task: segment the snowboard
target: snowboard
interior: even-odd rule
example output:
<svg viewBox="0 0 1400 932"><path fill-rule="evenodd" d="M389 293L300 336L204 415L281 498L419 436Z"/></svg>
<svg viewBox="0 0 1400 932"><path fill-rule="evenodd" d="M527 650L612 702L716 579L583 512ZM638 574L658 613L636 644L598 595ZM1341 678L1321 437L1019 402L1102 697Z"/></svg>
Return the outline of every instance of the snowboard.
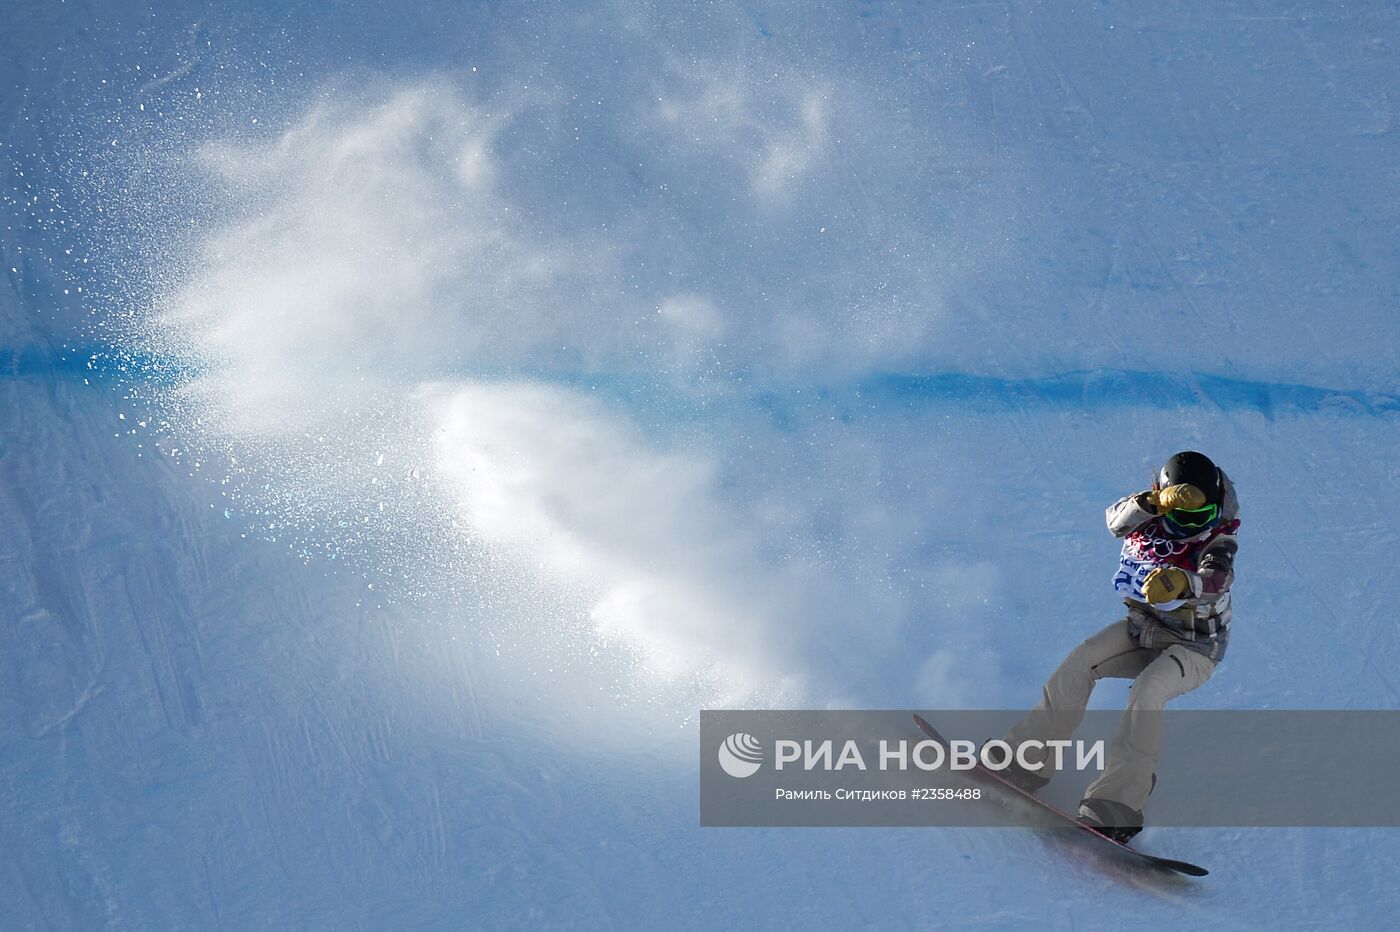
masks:
<svg viewBox="0 0 1400 932"><path fill-rule="evenodd" d="M1072 815L1041 799L1002 777L999 773L984 766L979 761L971 772L1024 798L1044 810L1055 815L1069 827L1076 829L1104 844L1112 845L1123 853L1148 865L1195 877L1206 876L1209 872L1205 868L1183 861L1151 855L1114 840L1079 821ZM949 741L921 716L917 714L912 716L919 729L931 739L950 749Z"/></svg>

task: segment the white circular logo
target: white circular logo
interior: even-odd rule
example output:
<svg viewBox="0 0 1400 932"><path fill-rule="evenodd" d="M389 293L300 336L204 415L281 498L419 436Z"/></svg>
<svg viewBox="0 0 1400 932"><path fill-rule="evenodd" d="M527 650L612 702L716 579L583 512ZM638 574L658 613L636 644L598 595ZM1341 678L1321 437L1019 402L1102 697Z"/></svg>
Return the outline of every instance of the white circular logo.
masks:
<svg viewBox="0 0 1400 932"><path fill-rule="evenodd" d="M718 757L722 769L731 777L744 778L751 776L760 768L763 756L762 746L754 736L744 733L735 733L726 738L719 748Z"/></svg>

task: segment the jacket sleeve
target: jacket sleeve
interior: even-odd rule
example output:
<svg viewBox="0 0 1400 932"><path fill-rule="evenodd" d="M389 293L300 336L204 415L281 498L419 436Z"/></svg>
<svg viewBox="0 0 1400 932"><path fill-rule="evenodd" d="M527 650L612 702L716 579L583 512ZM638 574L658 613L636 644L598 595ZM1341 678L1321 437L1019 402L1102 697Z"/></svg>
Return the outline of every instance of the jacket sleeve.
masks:
<svg viewBox="0 0 1400 932"><path fill-rule="evenodd" d="M1158 515L1146 502L1147 490L1121 498L1106 510L1106 522L1109 530L1115 537L1124 538Z"/></svg>
<svg viewBox="0 0 1400 932"><path fill-rule="evenodd" d="M1193 579L1193 588L1197 589L1196 596L1215 596L1228 591L1233 581L1233 563L1238 547L1236 532L1240 522L1236 519L1230 522L1219 535L1214 538L1201 554L1195 576L1199 579L1199 587Z"/></svg>

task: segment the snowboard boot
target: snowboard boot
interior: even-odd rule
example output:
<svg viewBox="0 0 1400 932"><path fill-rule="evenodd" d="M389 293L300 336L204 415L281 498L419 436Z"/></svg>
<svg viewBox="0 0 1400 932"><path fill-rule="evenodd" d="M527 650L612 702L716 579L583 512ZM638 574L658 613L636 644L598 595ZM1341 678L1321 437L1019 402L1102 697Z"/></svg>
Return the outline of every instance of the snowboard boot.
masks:
<svg viewBox="0 0 1400 932"><path fill-rule="evenodd" d="M1078 821L1111 839L1125 845L1143 829L1143 813L1132 809L1127 805L1110 800L1094 798L1084 798L1080 804Z"/></svg>
<svg viewBox="0 0 1400 932"><path fill-rule="evenodd" d="M1003 779L1032 795L1049 783L1051 777L1043 775L1045 767L1039 772L1028 770L1022 767L1013 759L1008 761L1006 766L1002 769L994 771ZM1000 748L994 749L989 753L985 742L981 749L983 759L990 764L1001 764L1004 758L1011 756L1002 752Z"/></svg>

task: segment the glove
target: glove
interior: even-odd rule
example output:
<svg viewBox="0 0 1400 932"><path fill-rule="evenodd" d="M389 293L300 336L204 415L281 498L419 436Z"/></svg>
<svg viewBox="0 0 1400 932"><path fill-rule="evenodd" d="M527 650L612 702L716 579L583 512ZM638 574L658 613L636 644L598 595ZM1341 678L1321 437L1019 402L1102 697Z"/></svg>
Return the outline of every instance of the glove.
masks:
<svg viewBox="0 0 1400 932"><path fill-rule="evenodd" d="M1158 490L1153 490L1147 494L1147 499L1157 510L1160 515L1175 509L1197 509L1206 505L1206 495L1198 488L1188 483L1181 483Z"/></svg>
<svg viewBox="0 0 1400 932"><path fill-rule="evenodd" d="M1192 596L1190 580L1186 572L1176 567L1164 566L1152 570L1144 580L1142 587L1144 597L1148 603L1154 605Z"/></svg>

